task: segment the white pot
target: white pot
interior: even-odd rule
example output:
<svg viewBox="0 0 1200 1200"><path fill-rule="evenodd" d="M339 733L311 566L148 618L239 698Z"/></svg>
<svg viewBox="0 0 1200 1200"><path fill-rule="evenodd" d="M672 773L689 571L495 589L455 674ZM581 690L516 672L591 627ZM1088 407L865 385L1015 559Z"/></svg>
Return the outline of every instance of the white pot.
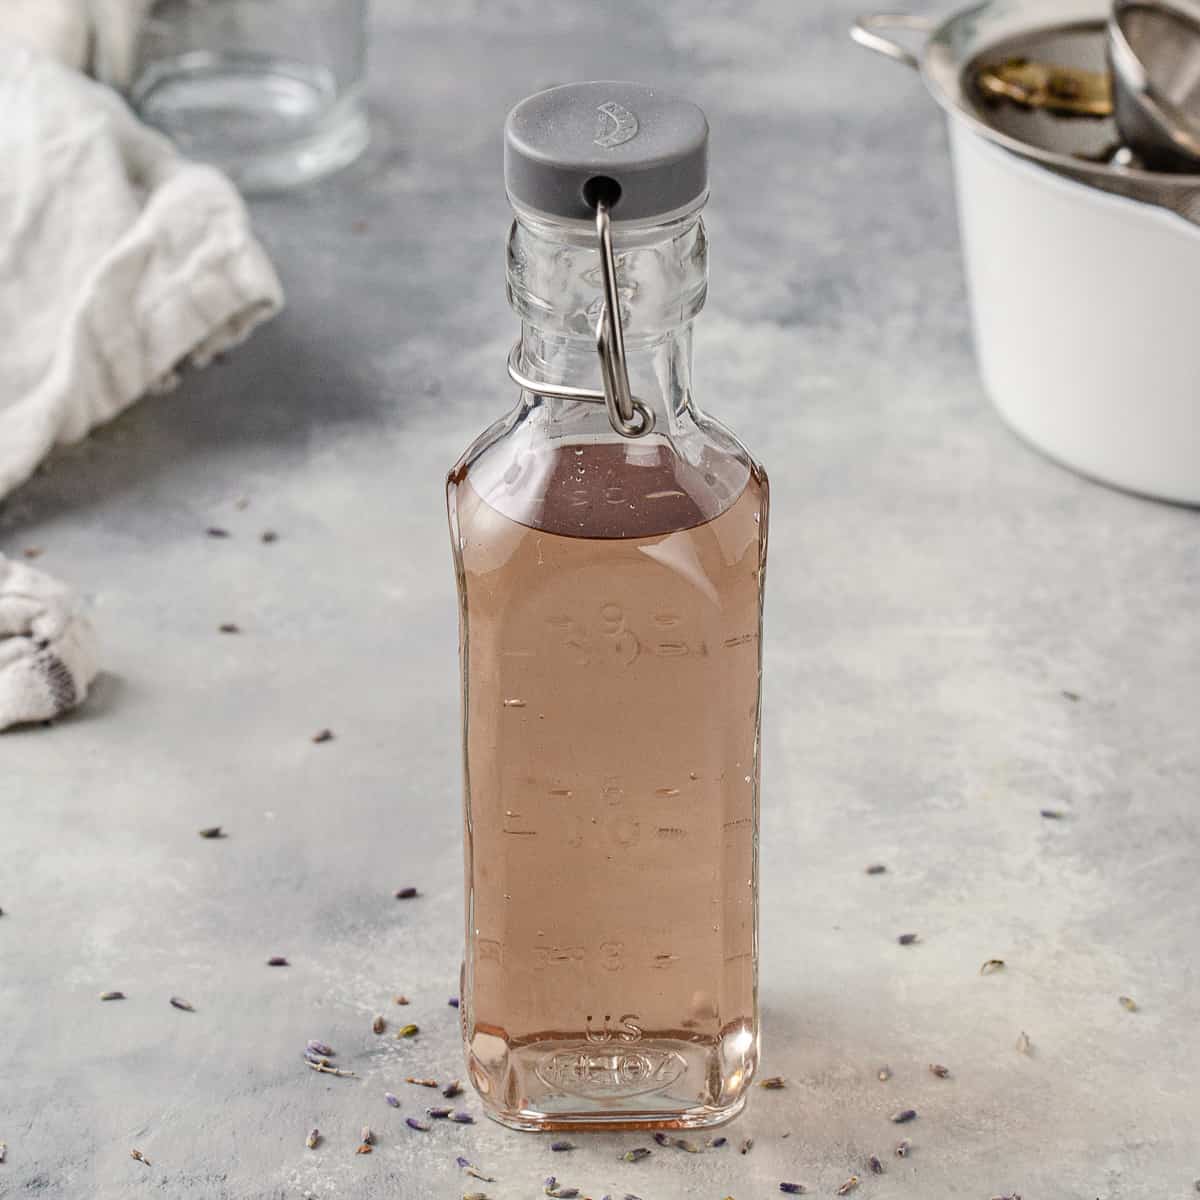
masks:
<svg viewBox="0 0 1200 1200"><path fill-rule="evenodd" d="M981 55L1000 55L1018 39L1050 37L1048 54L1063 53L1059 30L1092 38L1085 50L1103 62L1103 22L1110 0L1059 0L1049 9L1042 0L993 0L942 21L894 15L861 18L852 33L857 41L918 71L949 119L962 235L977 349L984 384L998 411L1017 433L1058 462L1099 481L1160 499L1200 505L1200 177L1163 175L1084 162L1069 153L1069 126L1048 123L1039 128L1040 142L1022 140L1011 110L990 116L973 102L966 77ZM884 35L894 29L929 35L919 55Z"/></svg>
<svg viewBox="0 0 1200 1200"><path fill-rule="evenodd" d="M1116 196L1057 175L993 145L963 123L950 119L962 238L980 369L989 397L1014 431L1062 464L1106 483L1166 500L1200 505L1200 227L1162 208Z"/></svg>

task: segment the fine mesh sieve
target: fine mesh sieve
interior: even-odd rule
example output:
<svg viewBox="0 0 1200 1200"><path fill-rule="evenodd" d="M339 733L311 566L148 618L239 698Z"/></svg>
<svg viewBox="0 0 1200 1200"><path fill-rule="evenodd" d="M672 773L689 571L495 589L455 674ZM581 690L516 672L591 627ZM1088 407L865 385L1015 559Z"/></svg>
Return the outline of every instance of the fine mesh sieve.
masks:
<svg viewBox="0 0 1200 1200"><path fill-rule="evenodd" d="M1111 69L1115 119L1125 143L1150 167L1167 171L1200 172L1200 10L1187 10L1162 0L1116 0L1108 29L1108 56Z"/></svg>

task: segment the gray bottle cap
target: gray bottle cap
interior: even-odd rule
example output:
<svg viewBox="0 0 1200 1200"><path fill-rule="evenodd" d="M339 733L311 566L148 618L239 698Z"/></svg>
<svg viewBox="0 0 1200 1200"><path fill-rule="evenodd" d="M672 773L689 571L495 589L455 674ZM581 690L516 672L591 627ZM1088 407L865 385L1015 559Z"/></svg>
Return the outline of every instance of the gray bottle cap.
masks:
<svg viewBox="0 0 1200 1200"><path fill-rule="evenodd" d="M616 180L621 194L612 211L614 221L645 220L696 207L706 199L708 123L700 107L640 83L601 81L566 84L527 97L509 113L505 127L505 184L512 203L557 218L592 220L594 211L585 198L588 182L599 177Z"/></svg>

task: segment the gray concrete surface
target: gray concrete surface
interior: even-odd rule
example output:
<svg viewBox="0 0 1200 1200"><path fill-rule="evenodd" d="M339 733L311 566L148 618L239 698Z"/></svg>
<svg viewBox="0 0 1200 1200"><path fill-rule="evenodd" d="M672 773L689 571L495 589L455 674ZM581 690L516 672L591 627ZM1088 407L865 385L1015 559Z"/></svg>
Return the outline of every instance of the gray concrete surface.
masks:
<svg viewBox="0 0 1200 1200"><path fill-rule="evenodd" d="M253 208L289 292L289 310L237 354L66 452L3 506L0 548L44 547L43 564L84 591L103 640L105 672L92 700L72 719L0 738L0 1125L2 1197L456 1197L477 1186L498 1200L537 1197L549 1169L590 1196L764 1200L787 1178L826 1196L853 1171L864 1198L1184 1198L1200 1173L1200 817L1197 514L1110 492L1059 470L1013 439L989 408L974 374L943 131L915 79L848 46L844 31L854 3L376 3L371 86L378 138L366 161L334 181ZM620 1162L634 1135L586 1137L571 1155L485 1122L415 1135L401 1121L429 1101L404 1075L462 1073L453 1008L461 928L455 617L442 474L473 434L514 401L502 364L514 327L503 300L500 122L512 101L549 82L606 75L659 81L705 104L714 133L711 302L697 329L697 395L762 454L775 484L766 654L762 960L765 1072L788 1077L725 1132L756 1147ZM296 1056L308 1037L329 1040L356 1079L318 1078ZM370 1034L375 1012L421 1024L411 1043ZM474 1185L453 1164L461 1152L499 1178ZM370 1158L352 1152L366 1122L380 1135ZM887 1116L908 1105L920 1116L902 1131ZM219 822L231 836L203 842L195 830ZM391 891L411 882L423 896L397 904ZM915 1148L902 1162L890 1150L903 1132ZM878 1180L863 1169L872 1152L888 1166Z"/></svg>

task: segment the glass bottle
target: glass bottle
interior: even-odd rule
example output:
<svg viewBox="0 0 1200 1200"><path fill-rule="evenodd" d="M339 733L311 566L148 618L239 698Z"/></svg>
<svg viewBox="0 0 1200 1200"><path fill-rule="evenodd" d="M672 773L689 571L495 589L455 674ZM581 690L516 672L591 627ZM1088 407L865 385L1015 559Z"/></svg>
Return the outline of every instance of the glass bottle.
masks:
<svg viewBox="0 0 1200 1200"><path fill-rule="evenodd" d="M699 211L707 196L707 122L696 107L633 84L592 83L552 88L517 105L506 125L506 182L516 215L508 241L508 294L523 327L509 370L524 385L515 408L475 440L448 476L448 507L459 594L465 774L466 946L461 985L461 1015L470 1076L492 1118L520 1129L708 1126L739 1112L757 1063L757 863L762 596L767 538L767 479L734 434L696 408L691 389L692 322L706 299L706 238ZM613 338L622 346L636 410L624 423L605 394L597 382L613 367ZM604 298L605 262L614 264L620 323L610 321ZM605 259L604 228L615 248ZM607 331L599 357L596 328Z"/></svg>

